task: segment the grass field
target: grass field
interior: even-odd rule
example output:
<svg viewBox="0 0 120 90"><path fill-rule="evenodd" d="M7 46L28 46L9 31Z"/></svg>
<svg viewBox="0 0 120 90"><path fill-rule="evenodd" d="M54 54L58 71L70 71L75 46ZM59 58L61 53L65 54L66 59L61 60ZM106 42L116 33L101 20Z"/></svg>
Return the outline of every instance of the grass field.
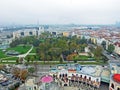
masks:
<svg viewBox="0 0 120 90"><path fill-rule="evenodd" d="M34 46L32 50L30 53L36 53L36 48Z"/></svg>
<svg viewBox="0 0 120 90"><path fill-rule="evenodd" d="M0 59L6 57L7 57L3 51L1 49L0 51Z"/></svg>
<svg viewBox="0 0 120 90"><path fill-rule="evenodd" d="M21 45L17 46L13 48L8 48L6 51L6 52L10 50L13 50L19 52L21 54L23 54L27 52L31 47L30 45L24 46L26 45ZM9 56L8 56L5 54L6 53L1 50L0 51L0 59L2 58L11 57ZM14 60L13 56L12 58L7 58L11 60L13 59ZM15 57L15 59L16 59L16 58Z"/></svg>
<svg viewBox="0 0 120 90"><path fill-rule="evenodd" d="M17 46L13 48L8 48L7 51L9 50L13 50L19 52L21 54L23 54L27 52L31 47L32 46L28 46L22 45L24 46L18 45L20 46Z"/></svg>
<svg viewBox="0 0 120 90"><path fill-rule="evenodd" d="M80 55L76 55L78 56L74 57L74 60L82 61L87 60L92 60L92 57L91 59L89 56ZM94 59L93 57L93 59L93 61Z"/></svg>
<svg viewBox="0 0 120 90"><path fill-rule="evenodd" d="M19 58L17 57L8 57L3 59L1 60L17 60Z"/></svg>

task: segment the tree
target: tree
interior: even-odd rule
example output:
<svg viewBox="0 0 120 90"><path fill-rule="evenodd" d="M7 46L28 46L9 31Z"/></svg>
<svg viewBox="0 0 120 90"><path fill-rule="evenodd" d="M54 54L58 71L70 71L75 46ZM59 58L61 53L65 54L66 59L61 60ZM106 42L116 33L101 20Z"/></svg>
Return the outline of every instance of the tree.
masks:
<svg viewBox="0 0 120 90"><path fill-rule="evenodd" d="M13 75L17 77L19 77L20 73L20 69L18 68L13 68L12 71Z"/></svg>
<svg viewBox="0 0 120 90"><path fill-rule="evenodd" d="M24 81L26 80L24 79L26 79L28 75L28 71L24 69L25 70L21 70L20 73L20 79Z"/></svg>
<svg viewBox="0 0 120 90"><path fill-rule="evenodd" d="M6 65L0 64L0 70L3 70L5 66Z"/></svg>
<svg viewBox="0 0 120 90"><path fill-rule="evenodd" d="M59 61L59 63L61 63L62 65L63 61L62 56Z"/></svg>
<svg viewBox="0 0 120 90"><path fill-rule="evenodd" d="M79 44L86 44L87 42L87 38L86 40L84 36L80 39Z"/></svg>
<svg viewBox="0 0 120 90"><path fill-rule="evenodd" d="M19 59L16 59L16 63L19 64Z"/></svg>
<svg viewBox="0 0 120 90"><path fill-rule="evenodd" d="M32 64L34 60L34 56L31 56L30 60L32 61Z"/></svg>
<svg viewBox="0 0 120 90"><path fill-rule="evenodd" d="M76 60L75 58L74 63L77 63L77 59Z"/></svg>
<svg viewBox="0 0 120 90"><path fill-rule="evenodd" d="M92 44L92 42L91 38L86 41L90 44Z"/></svg>
<svg viewBox="0 0 120 90"><path fill-rule="evenodd" d="M81 52L85 52L85 46L86 48L87 44L81 44L80 46L80 50Z"/></svg>
<svg viewBox="0 0 120 90"><path fill-rule="evenodd" d="M114 45L110 44L109 46L108 44L108 50L106 50L110 53L112 53L113 52L115 48Z"/></svg>
<svg viewBox="0 0 120 90"><path fill-rule="evenodd" d="M98 46L94 49L94 55L97 61L101 59L102 55L102 47Z"/></svg>
<svg viewBox="0 0 120 90"><path fill-rule="evenodd" d="M51 46L48 39L45 39L44 41L40 43L39 48L39 52L38 50L39 53L38 54L41 58L42 60L43 58L44 64L47 58L46 57L48 54L49 50Z"/></svg>
<svg viewBox="0 0 120 90"><path fill-rule="evenodd" d="M104 41L102 41L101 45L102 45L105 50L106 48L106 42Z"/></svg>
<svg viewBox="0 0 120 90"><path fill-rule="evenodd" d="M30 60L30 56L26 56L27 63L29 63Z"/></svg>
<svg viewBox="0 0 120 90"><path fill-rule="evenodd" d="M31 73L32 73L32 76L35 71L35 68L34 67L30 67L29 69L28 67L28 72Z"/></svg>

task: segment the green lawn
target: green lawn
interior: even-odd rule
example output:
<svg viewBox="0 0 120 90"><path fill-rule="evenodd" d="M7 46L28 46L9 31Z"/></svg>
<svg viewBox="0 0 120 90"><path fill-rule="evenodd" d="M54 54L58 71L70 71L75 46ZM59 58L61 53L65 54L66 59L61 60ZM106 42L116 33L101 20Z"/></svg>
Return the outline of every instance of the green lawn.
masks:
<svg viewBox="0 0 120 90"><path fill-rule="evenodd" d="M1 60L17 60L19 58L17 57L8 57L3 59Z"/></svg>
<svg viewBox="0 0 120 90"><path fill-rule="evenodd" d="M79 64L84 65L104 65L106 63L98 62L79 62Z"/></svg>
<svg viewBox="0 0 120 90"><path fill-rule="evenodd" d="M1 49L0 51L0 59L6 57L7 57L3 51Z"/></svg>
<svg viewBox="0 0 120 90"><path fill-rule="evenodd" d="M20 46L17 46L13 48L8 48L7 51L9 50L13 50L19 52L20 54L24 54L25 53L32 47L30 46L26 45L28 46L22 45L18 45Z"/></svg>
<svg viewBox="0 0 120 90"><path fill-rule="evenodd" d="M16 62L3 62L1 63L0 64L16 64Z"/></svg>
<svg viewBox="0 0 120 90"><path fill-rule="evenodd" d="M8 48L6 51L13 50L19 52L21 54L23 54L27 52L31 47L30 45L24 46L25 45L21 45L17 46L13 48ZM4 53L1 49L0 52L0 59L3 58L10 57L6 55L5 56L5 52ZM14 60L13 56L11 59L12 60L13 59Z"/></svg>
<svg viewBox="0 0 120 90"><path fill-rule="evenodd" d="M34 46L32 50L30 53L36 53L36 48Z"/></svg>
<svg viewBox="0 0 120 90"><path fill-rule="evenodd" d="M78 60L78 61L84 61L84 60L92 60L92 58L90 58L89 56L84 56L84 55L77 55L76 57L74 57L74 60ZM94 58L93 59L94 59Z"/></svg>

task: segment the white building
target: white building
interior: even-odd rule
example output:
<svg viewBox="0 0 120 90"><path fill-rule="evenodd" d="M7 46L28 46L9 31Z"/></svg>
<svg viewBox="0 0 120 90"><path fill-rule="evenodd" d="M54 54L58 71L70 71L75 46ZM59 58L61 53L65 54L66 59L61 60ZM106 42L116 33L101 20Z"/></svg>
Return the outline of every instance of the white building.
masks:
<svg viewBox="0 0 120 90"><path fill-rule="evenodd" d="M90 51L89 47L85 47L85 51L86 53L90 52Z"/></svg>
<svg viewBox="0 0 120 90"><path fill-rule="evenodd" d="M42 33L44 32L44 27L39 27L38 31L37 29L28 29L20 30L13 32L13 39L27 36L38 36Z"/></svg>
<svg viewBox="0 0 120 90"><path fill-rule="evenodd" d="M97 44L100 45L101 45L103 41L107 41L103 38L97 38Z"/></svg>
<svg viewBox="0 0 120 90"><path fill-rule="evenodd" d="M118 61L110 61L111 77L110 78L109 90L120 90L120 62Z"/></svg>
<svg viewBox="0 0 120 90"><path fill-rule="evenodd" d="M120 55L120 42L116 42L114 45L115 47L114 52Z"/></svg>
<svg viewBox="0 0 120 90"><path fill-rule="evenodd" d="M110 85L109 86L109 90L120 90L120 74L115 74L111 76Z"/></svg>

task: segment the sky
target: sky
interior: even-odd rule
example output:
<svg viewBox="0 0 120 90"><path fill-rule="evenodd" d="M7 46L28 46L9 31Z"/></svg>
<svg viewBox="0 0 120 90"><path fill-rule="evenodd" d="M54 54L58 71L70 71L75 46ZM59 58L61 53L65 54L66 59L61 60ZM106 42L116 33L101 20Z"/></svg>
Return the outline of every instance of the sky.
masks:
<svg viewBox="0 0 120 90"><path fill-rule="evenodd" d="M120 21L120 0L0 0L0 24L37 24L39 21L39 24L113 24L117 21Z"/></svg>

